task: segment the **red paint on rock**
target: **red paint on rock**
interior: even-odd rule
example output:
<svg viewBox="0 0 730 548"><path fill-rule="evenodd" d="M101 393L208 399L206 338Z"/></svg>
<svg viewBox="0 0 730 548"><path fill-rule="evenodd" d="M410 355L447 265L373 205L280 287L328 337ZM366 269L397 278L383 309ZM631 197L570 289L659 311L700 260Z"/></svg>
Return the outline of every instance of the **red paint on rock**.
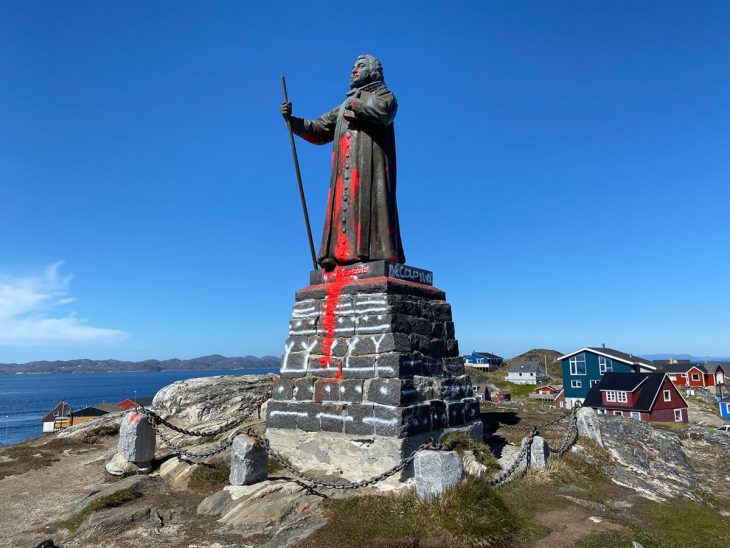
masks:
<svg viewBox="0 0 730 548"><path fill-rule="evenodd" d="M133 413L130 417L128 421L127 426L130 426L135 423L138 422L143 415L139 413Z"/></svg>

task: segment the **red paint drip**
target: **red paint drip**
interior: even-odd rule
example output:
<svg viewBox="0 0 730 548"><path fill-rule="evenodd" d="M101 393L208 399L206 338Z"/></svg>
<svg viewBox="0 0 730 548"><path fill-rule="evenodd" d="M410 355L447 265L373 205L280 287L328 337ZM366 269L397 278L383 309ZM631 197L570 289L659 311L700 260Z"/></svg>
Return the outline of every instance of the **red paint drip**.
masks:
<svg viewBox="0 0 730 548"><path fill-rule="evenodd" d="M139 413L134 413L129 417L128 421L127 426L130 426L138 421L143 415Z"/></svg>
<svg viewBox="0 0 730 548"><path fill-rule="evenodd" d="M325 336L322 345L322 355L319 359L319 363L325 370L329 367L332 357L332 347L335 335L336 321L336 310L343 288L352 281L357 279L357 275L361 274L366 271L363 267L357 268L342 268L338 267L333 271L324 274L324 281L326 288L326 296L325 307L322 319L322 328ZM338 366L338 370L333 379L339 380L342 375L342 363L340 362Z"/></svg>

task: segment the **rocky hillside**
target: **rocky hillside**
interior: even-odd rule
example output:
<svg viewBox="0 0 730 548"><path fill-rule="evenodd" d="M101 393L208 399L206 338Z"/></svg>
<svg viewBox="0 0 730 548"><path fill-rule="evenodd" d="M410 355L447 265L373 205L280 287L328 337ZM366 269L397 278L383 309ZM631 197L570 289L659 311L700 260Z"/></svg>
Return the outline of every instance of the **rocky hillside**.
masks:
<svg viewBox="0 0 730 548"><path fill-rule="evenodd" d="M228 452L198 464L175 457L160 443L151 474L115 478L104 472L115 451L120 416L109 416L56 435L0 450L0 545L85 547L242 546L315 546L343 548L353 546L451 546L632 547L635 541L646 547L726 546L730 535L730 436L708 427L684 426L659 428L622 417L597 417L587 409L579 422L581 434L565 454L549 456L547 468L531 469L495 489L483 481L500 473L512 463L528 431L511 428L545 423L561 416L561 410L515 402L504 405L484 404L481 417L490 436L484 444L472 443L459 449L471 475L440 502L418 503L409 484L383 491L378 487L352 491L307 489L270 462L268 481L249 486L228 486ZM237 417L264 432L259 418L274 385L272 376L222 376L176 382L157 393L153 405L157 412L177 425L208 431ZM235 430L195 445L195 439L165 431L176 443L195 452L208 451L235 434ZM553 448L559 444L567 424L565 420L540 428L540 433Z"/></svg>

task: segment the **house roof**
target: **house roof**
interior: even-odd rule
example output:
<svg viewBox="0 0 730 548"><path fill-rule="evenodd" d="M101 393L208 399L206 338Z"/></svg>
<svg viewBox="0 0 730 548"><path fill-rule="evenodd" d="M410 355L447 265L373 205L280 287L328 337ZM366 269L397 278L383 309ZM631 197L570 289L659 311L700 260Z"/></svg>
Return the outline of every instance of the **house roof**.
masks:
<svg viewBox="0 0 730 548"><path fill-rule="evenodd" d="M706 369L708 373L716 374L714 373L716 373L718 369L720 369L724 372L726 370L730 370L730 368L728 364L720 363L707 363L703 365Z"/></svg>
<svg viewBox="0 0 730 548"><path fill-rule="evenodd" d="M51 409L41 420L41 422L53 422L57 418L64 417L69 415L72 409L70 405L66 402L62 400ZM55 417L54 412L59 411L59 415Z"/></svg>
<svg viewBox="0 0 730 548"><path fill-rule="evenodd" d="M103 403L97 403L83 408L72 413L74 417L101 416L110 413L125 411L125 409L112 404L101 402Z"/></svg>
<svg viewBox="0 0 730 548"><path fill-rule="evenodd" d="M136 399L130 398L121 401L116 404L118 406L122 406L123 404L134 405L134 404L147 407L151 405L153 400L152 396L148 397L141 397Z"/></svg>
<svg viewBox="0 0 730 548"><path fill-rule="evenodd" d="M543 370L541 364L537 361L524 361L526 362L515 363L510 365L507 372L528 372L535 373L539 370Z"/></svg>
<svg viewBox="0 0 730 548"><path fill-rule="evenodd" d="M472 354L477 354L486 357L490 358L503 359L502 357L489 352L475 351L473 351Z"/></svg>
<svg viewBox="0 0 730 548"><path fill-rule="evenodd" d="M704 373L708 373L706 366L699 364L688 364L682 363L680 364L672 364L666 365L661 368L661 371L668 373L684 373L688 372L691 368L696 368Z"/></svg>
<svg viewBox="0 0 730 548"><path fill-rule="evenodd" d="M633 365L640 365L654 371L657 370L657 366L649 360L614 349L602 347L586 347L560 357L558 360L566 359L583 352L590 352Z"/></svg>
<svg viewBox="0 0 730 548"><path fill-rule="evenodd" d="M622 409L638 411L650 412L654 401L666 378L666 374L662 372L642 373L614 373L606 372L598 384L590 389L583 405L590 407L606 407L602 400L601 391L610 390L633 392L641 388L632 406L621 406Z"/></svg>

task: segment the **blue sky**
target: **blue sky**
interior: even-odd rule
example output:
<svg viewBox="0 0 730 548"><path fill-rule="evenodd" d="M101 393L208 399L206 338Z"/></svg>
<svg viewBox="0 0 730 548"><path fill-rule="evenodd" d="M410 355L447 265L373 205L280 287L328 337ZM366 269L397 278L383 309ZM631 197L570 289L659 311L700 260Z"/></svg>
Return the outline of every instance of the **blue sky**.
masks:
<svg viewBox="0 0 730 548"><path fill-rule="evenodd" d="M351 64L358 53L371 53L382 59L386 81L398 98L397 134L399 207L407 263L430 270L452 304L461 351L490 350L508 357L537 346L569 351L603 343L636 354L661 352L730 355L729 237L730 233L730 4L723 2L369 2L290 2L257 5L241 2L14 2L0 5L0 362L86 357L131 359L189 357L205 354L281 354L294 292L307 283L310 262L285 126L279 114L280 74L286 74L295 114L314 118L343 100ZM297 143L316 241L321 233L329 173L329 148Z"/></svg>

